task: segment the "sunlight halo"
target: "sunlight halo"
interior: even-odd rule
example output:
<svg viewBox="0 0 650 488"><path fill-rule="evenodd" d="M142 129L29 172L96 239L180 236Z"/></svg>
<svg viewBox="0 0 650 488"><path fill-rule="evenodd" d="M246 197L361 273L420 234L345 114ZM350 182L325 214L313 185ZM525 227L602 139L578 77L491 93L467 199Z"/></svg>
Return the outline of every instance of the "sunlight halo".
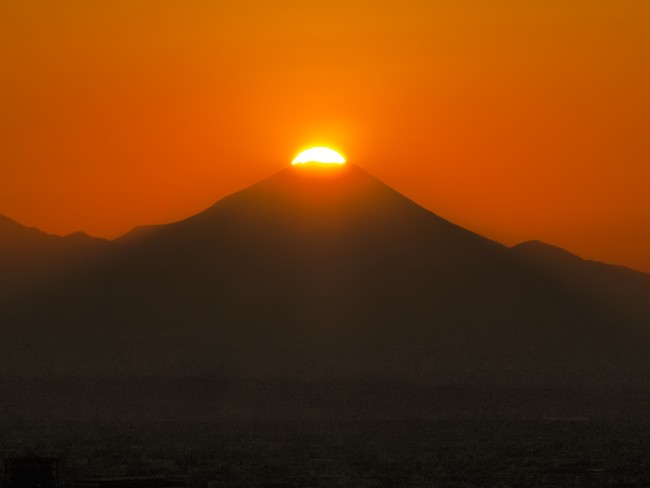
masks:
<svg viewBox="0 0 650 488"><path fill-rule="evenodd" d="M345 163L346 159L338 152L328 147L313 147L304 151L303 151L293 160L292 165L312 163L327 164L336 164L340 165Z"/></svg>

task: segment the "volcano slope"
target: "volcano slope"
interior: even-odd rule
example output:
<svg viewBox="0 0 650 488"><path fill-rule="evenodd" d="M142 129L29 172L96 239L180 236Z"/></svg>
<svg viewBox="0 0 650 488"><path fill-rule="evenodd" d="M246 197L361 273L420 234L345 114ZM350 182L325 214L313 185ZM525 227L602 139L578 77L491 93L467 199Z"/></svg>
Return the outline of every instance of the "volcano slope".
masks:
<svg viewBox="0 0 650 488"><path fill-rule="evenodd" d="M207 376L232 380L245 379L319 381L402 381L429 384L647 384L650 279L644 274L547 252L545 245L524 244L511 249L459 227L426 210L357 167L349 164L335 168L292 167L222 200L201 213L180 222L136 230L111 243L110 248L61 279L2 304L6 340L0 348L2 368L10 375L144 376L149 377Z"/></svg>

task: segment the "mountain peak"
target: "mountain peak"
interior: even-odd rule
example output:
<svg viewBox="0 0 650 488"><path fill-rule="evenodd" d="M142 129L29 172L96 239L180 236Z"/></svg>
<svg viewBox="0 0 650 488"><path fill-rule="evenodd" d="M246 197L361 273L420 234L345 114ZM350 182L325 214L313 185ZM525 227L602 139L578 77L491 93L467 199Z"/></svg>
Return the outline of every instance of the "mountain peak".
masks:
<svg viewBox="0 0 650 488"><path fill-rule="evenodd" d="M344 165L302 166L291 166L255 184L222 199L204 211L180 222L162 227L144 237L148 239L162 233L167 235L184 233L184 242L191 242L190 235L203 242L207 240L237 240L252 241L260 245L274 243L276 247L309 246L324 248L330 245L336 247L347 241L348 245L367 248L391 246L397 248L405 244L446 255L450 253L456 255L463 249L467 253L472 246L498 248L502 246L456 225L425 209L357 166L348 163Z"/></svg>
<svg viewBox="0 0 650 488"><path fill-rule="evenodd" d="M271 176L243 190L236 195L247 195L256 194L260 197L264 196L279 201L292 202L296 204L327 206L335 206L347 203L358 203L372 194L384 193L384 197L390 195L415 204L376 178L360 168L350 163L342 165L327 165L311 164L290 166Z"/></svg>
<svg viewBox="0 0 650 488"><path fill-rule="evenodd" d="M529 240L516 245L512 247L512 250L521 255L529 257L534 257L538 259L547 259L556 262L556 261L565 262L579 262L584 260L582 258L562 248L544 242L539 240Z"/></svg>

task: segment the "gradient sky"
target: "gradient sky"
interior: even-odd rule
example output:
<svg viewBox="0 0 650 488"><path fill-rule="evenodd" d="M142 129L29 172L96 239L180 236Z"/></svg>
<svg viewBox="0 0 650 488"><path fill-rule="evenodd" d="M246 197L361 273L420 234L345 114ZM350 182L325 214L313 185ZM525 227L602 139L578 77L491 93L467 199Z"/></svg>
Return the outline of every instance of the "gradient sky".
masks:
<svg viewBox="0 0 650 488"><path fill-rule="evenodd" d="M618 263L650 271L650 4L649 0L456 0L337 0L87 1L0 1L0 214L59 235L81 230L97 236L115 237L138 225L173 221L200 211L218 199L284 168L299 150L311 145L330 145L341 150L349 159L427 208L459 224L509 245L534 238L562 246L584 257Z"/></svg>

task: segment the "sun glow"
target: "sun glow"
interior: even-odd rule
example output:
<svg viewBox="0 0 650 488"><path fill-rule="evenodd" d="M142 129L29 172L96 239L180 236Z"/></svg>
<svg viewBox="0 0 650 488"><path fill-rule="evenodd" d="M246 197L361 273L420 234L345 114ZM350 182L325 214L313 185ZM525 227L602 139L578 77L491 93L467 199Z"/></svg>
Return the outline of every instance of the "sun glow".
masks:
<svg viewBox="0 0 650 488"><path fill-rule="evenodd" d="M313 147L302 152L293 160L292 165L312 163L327 164L334 164L341 165L345 163L346 161L344 157L336 151L330 148L324 147Z"/></svg>

